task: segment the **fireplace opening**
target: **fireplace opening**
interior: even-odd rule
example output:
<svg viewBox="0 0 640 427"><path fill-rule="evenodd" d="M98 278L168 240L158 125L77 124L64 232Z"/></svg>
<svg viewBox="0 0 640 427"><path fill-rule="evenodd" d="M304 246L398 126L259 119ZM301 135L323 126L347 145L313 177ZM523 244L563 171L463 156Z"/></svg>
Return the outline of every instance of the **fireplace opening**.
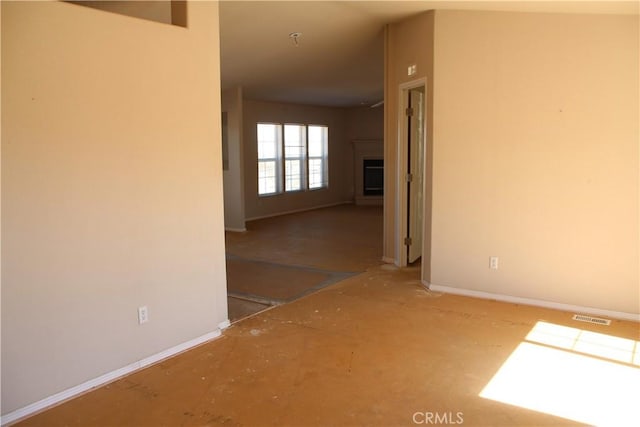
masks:
<svg viewBox="0 0 640 427"><path fill-rule="evenodd" d="M384 159L363 159L363 196L383 196L384 174Z"/></svg>

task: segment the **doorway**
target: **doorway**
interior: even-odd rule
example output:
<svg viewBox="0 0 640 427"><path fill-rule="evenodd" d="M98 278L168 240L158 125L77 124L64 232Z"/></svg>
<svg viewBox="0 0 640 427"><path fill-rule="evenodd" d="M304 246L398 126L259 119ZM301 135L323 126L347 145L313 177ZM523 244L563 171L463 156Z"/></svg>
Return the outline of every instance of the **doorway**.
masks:
<svg viewBox="0 0 640 427"><path fill-rule="evenodd" d="M397 239L398 266L403 267L421 260L423 247L424 173L426 138L426 82L422 79L400 85L400 99L398 116L399 124L398 165L398 198L396 206L398 222Z"/></svg>

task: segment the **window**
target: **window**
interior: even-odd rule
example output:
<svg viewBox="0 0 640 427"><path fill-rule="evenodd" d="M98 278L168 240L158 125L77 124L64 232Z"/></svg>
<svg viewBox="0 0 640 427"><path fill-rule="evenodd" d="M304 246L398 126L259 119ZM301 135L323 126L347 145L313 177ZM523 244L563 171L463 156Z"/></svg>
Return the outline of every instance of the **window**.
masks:
<svg viewBox="0 0 640 427"><path fill-rule="evenodd" d="M257 123L258 172L258 195L272 195L284 192L291 192L320 189L328 187L328 127L316 125L286 124L263 123Z"/></svg>
<svg viewBox="0 0 640 427"><path fill-rule="evenodd" d="M258 157L258 191L259 195L277 194L280 190L280 181L279 165L281 141L281 129L279 125L273 124L264 124L260 123L257 125Z"/></svg>
<svg viewBox="0 0 640 427"><path fill-rule="evenodd" d="M306 137L305 126L301 125L288 124L284 126L284 142L285 164L285 191L298 191L303 189L304 163L306 155Z"/></svg>
<svg viewBox="0 0 640 427"><path fill-rule="evenodd" d="M308 150L308 177L309 175L308 185L309 189L313 189L324 188L328 186L328 172L327 168L328 160L328 151L327 147L328 135L328 128L325 126L308 126L309 139Z"/></svg>

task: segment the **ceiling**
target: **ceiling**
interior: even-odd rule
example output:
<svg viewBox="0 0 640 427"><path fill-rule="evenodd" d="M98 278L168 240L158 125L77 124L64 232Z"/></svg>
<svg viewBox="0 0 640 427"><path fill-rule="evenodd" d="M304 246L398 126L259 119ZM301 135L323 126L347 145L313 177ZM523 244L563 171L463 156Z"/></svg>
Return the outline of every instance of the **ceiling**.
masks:
<svg viewBox="0 0 640 427"><path fill-rule="evenodd" d="M436 9L491 10L529 12L638 14L638 1L459 1L234 1L220 1L221 53L221 76L223 89L242 85L245 97L252 99L329 106L349 106L372 105L382 100L383 95L384 25L427 10ZM293 32L301 32L297 45L288 35Z"/></svg>

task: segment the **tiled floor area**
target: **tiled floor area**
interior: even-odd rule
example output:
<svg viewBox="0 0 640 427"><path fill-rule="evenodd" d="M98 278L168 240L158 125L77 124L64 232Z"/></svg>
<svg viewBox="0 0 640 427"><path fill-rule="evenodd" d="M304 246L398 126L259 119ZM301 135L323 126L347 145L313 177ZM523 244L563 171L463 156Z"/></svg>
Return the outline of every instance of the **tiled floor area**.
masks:
<svg viewBox="0 0 640 427"><path fill-rule="evenodd" d="M425 425L508 426L606 425L619 426L640 425L636 402L640 373L640 332L638 323L613 320L610 327L574 321L572 313L429 292L420 284L418 267L399 269L392 266L362 263L364 272L286 304L277 306L231 325L220 338L138 372L24 421L21 426L396 426ZM273 263L283 258L284 249L267 250L265 245L240 240L234 243ZM289 239L297 265L308 265L307 244L297 243L293 232L276 238ZM327 258L313 262L317 268L334 268L339 264L351 271L345 255L327 251Z"/></svg>

